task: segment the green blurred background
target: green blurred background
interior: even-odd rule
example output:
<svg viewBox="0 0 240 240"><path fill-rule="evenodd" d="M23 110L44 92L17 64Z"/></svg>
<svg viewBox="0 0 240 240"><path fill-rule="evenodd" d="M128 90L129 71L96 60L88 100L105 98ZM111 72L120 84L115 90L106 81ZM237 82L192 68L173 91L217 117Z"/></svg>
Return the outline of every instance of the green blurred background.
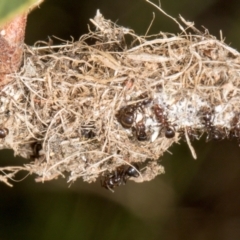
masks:
<svg viewBox="0 0 240 240"><path fill-rule="evenodd" d="M29 176L23 181L14 183L14 187L10 188L0 183L1 194L0 201L0 240L17 239L143 239L149 240L154 239L180 240L184 239L205 240L211 239L228 240L240 239L240 149L237 143L224 141L206 143L204 139L193 144L198 155L198 160L194 161L187 146L183 141L180 145L175 144L170 150L173 154L166 153L161 160L167 174L159 176L152 181L140 184L129 181L127 185L116 189L114 194L100 187L99 182L88 184L78 180L70 188L65 179L61 179L45 183L35 183L34 176ZM176 25L143 0L47 0L41 6L33 11L29 16L26 35L26 43L31 45L38 40L45 40L54 35L63 39L78 39L82 34L87 33L87 25L90 24L89 19L94 17L97 9L100 9L105 18L110 19L120 25L134 29L136 33L144 35L152 19L152 12L157 16L149 33L156 33L160 31L178 33L179 29ZM161 0L163 10L176 18L180 13L186 20L194 21L197 27L205 26L214 35L219 39L219 30L222 30L228 44L235 48L240 50L240 32L239 28L240 20L240 0L181 0ZM23 164L29 161L19 158L13 158L11 151L1 151L1 166ZM25 176L18 174L18 180Z"/></svg>

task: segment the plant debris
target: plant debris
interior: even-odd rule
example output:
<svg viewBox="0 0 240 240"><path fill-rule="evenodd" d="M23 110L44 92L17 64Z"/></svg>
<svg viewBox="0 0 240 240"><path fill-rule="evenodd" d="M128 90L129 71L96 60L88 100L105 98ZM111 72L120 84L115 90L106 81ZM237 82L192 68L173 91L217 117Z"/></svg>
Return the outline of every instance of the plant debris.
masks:
<svg viewBox="0 0 240 240"><path fill-rule="evenodd" d="M101 177L116 176L111 173L124 166L140 165L140 175L129 179L139 182L151 180L165 171L158 160L174 142L179 142L181 138L186 140L195 159L196 155L190 141L198 139L206 132L208 141L229 138L240 140L239 80L240 70L240 57L238 52L205 31L201 32L181 17L186 30L178 35L160 32L158 35L141 37L135 34L133 30L119 26L105 19L98 10L95 18L91 20L95 28L75 42L65 42L61 45L52 46L47 43L36 43L34 47L25 46L23 65L19 72L9 75L13 81L2 89L1 100L1 127L10 130L4 139L0 139L0 148L12 148L15 154L31 160L19 169L37 175L36 181L41 182L66 176L68 182L73 182L80 178L90 183ZM16 167L1 167L3 181L13 178L18 171ZM107 182L111 189L114 186Z"/></svg>

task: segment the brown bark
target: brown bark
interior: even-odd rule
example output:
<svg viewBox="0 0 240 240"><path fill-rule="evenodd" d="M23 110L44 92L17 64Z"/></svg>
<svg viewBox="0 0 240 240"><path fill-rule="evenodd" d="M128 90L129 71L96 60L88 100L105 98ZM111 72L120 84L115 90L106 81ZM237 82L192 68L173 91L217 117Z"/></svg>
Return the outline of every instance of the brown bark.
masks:
<svg viewBox="0 0 240 240"><path fill-rule="evenodd" d="M3 86L10 82L12 79L7 77L7 74L12 73L18 71L22 61L23 47L24 42L25 30L27 18L27 13L23 13L4 25L0 29L0 50L1 48L0 55L0 86Z"/></svg>

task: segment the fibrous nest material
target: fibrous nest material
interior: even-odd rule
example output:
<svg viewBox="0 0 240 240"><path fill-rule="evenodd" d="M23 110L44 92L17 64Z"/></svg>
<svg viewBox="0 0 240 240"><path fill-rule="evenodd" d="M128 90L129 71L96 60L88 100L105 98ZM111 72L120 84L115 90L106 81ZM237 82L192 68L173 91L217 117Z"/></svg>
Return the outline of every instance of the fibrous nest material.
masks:
<svg viewBox="0 0 240 240"><path fill-rule="evenodd" d="M132 179L139 182L150 180L164 171L158 160L166 152L173 143L185 138L195 158L195 152L191 145L192 140L200 138L205 131L207 140L229 138L240 139L239 116L239 93L240 57L238 52L225 44L222 40L218 40L207 32L199 32L194 26L182 19L189 31L184 31L179 35L160 33L154 36L141 37L135 34L133 30L118 26L105 18L98 12L92 21L94 28L76 42L65 42L61 45L37 44L33 47L25 46L23 66L19 72L9 75L13 82L3 88L1 96L1 127L10 131L1 141L1 148L12 148L15 154L30 159L29 164L17 167L2 167L2 181L6 181L22 169L37 175L37 181L44 181L54 179L60 176L67 177L69 183L79 178L91 182L114 171L121 166L136 163L140 165L140 176Z"/></svg>

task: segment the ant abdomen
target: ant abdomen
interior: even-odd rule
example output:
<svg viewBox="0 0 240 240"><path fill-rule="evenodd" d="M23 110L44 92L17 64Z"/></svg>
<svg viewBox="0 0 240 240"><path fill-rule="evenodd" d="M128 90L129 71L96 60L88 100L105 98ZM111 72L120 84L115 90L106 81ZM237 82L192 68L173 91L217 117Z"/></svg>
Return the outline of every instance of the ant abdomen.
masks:
<svg viewBox="0 0 240 240"><path fill-rule="evenodd" d="M0 128L0 138L4 138L9 134L9 130L6 128Z"/></svg>
<svg viewBox="0 0 240 240"><path fill-rule="evenodd" d="M117 115L118 120L123 127L126 128L131 128L134 122L136 117L135 116L136 107L135 107L131 105L124 107L120 109L118 114Z"/></svg>

